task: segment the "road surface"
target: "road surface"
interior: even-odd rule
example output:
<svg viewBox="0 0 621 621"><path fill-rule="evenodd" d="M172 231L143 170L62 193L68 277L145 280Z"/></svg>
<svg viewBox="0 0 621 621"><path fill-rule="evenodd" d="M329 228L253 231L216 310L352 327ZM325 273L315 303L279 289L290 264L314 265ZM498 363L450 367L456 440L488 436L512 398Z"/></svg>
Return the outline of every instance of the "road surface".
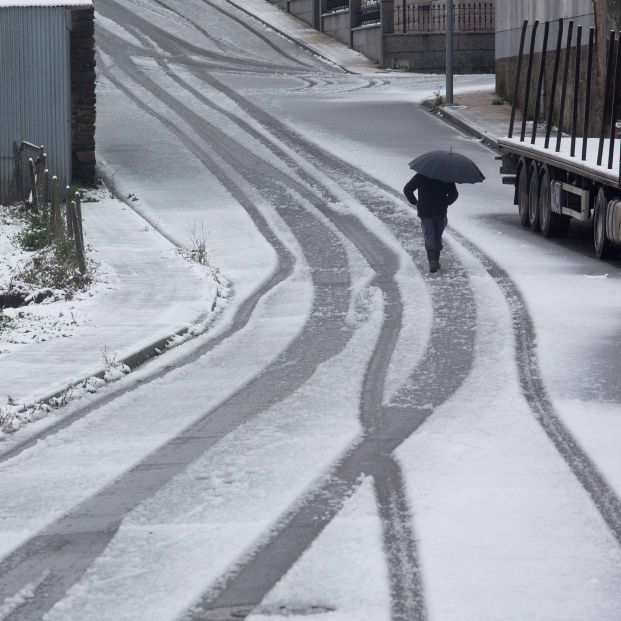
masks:
<svg viewBox="0 0 621 621"><path fill-rule="evenodd" d="M140 199L135 206L158 230L180 245L190 246L204 234L212 263L231 284L231 299L211 331L167 362L165 357L113 393L76 409L70 418L1 458L0 619L274 619L361 620L618 620L621 607L621 502L613 438L621 402L614 364L619 332L611 327L621 297L616 265L594 263L581 231L556 246L517 228L509 190L498 183L494 153L438 121L416 103L437 89L442 77L396 74L351 75L285 39L223 0L101 0L97 3L99 157L120 192L131 191ZM489 178L482 186L461 188L461 203L452 208L441 273L429 275L416 216L400 194L411 155L449 144L476 160ZM602 320L585 337L572 321L595 309ZM457 87L489 86L489 78L463 76ZM560 315L552 297L575 311Z"/></svg>

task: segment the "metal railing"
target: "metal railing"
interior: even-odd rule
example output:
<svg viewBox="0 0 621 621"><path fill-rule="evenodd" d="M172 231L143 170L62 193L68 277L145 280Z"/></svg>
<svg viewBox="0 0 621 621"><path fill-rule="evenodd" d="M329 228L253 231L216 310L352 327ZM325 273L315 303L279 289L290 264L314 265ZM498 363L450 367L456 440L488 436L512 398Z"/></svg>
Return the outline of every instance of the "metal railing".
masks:
<svg viewBox="0 0 621 621"><path fill-rule="evenodd" d="M357 13L357 25L360 26L376 24L380 23L381 15L380 2L376 0L369 0L365 1L363 0L361 8Z"/></svg>
<svg viewBox="0 0 621 621"><path fill-rule="evenodd" d="M324 0L323 11L327 13L339 10L348 9L349 7L349 0Z"/></svg>
<svg viewBox="0 0 621 621"><path fill-rule="evenodd" d="M394 11L394 26L395 32L409 32L434 33L446 31L446 16L447 12L445 3L438 2L425 5L413 4L407 0L396 0ZM462 2L454 4L453 13L454 13L453 24L454 32L495 32L495 7L493 2Z"/></svg>

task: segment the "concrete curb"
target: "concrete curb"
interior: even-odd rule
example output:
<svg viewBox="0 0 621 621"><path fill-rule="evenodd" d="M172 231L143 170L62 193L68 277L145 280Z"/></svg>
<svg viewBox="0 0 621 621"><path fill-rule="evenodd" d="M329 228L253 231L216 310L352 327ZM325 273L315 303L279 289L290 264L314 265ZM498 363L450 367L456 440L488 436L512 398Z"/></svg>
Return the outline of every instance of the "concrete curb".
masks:
<svg viewBox="0 0 621 621"><path fill-rule="evenodd" d="M485 145L498 150L498 139L493 135L488 133L483 129L475 124L468 121L449 107L441 105L440 112L437 116L445 120L467 134L482 141ZM433 104L432 100L427 100L422 104L432 112Z"/></svg>
<svg viewBox="0 0 621 621"><path fill-rule="evenodd" d="M219 295L217 290L211 304L210 310L197 317L192 323L181 328L142 347L120 359L118 362L127 365L132 371L141 366L148 361L163 354L168 350L167 345L172 339L185 337L193 325L207 321L216 309ZM31 402L20 403L19 407L25 410L31 409L43 404L49 405L52 400L60 398L70 390L78 388L91 377L103 379L106 372L105 367L101 367L94 373L84 374L75 379L69 381L60 387L56 388ZM158 229L142 215L134 209L128 200L120 196L114 185L109 183L108 171L98 170L100 177L108 189L117 199L125 204L139 217L149 224L161 235L167 239L170 243L179 248L178 244Z"/></svg>
<svg viewBox="0 0 621 621"><path fill-rule="evenodd" d="M354 75L356 73L341 65L311 45L297 38L275 25L267 21L261 16L253 12L249 9L238 3L234 0L224 0L229 4L239 10L260 22L267 27L273 30L293 43L305 49L309 52L319 57L325 61L337 67L338 67L346 73ZM297 19L294 15L290 17Z"/></svg>

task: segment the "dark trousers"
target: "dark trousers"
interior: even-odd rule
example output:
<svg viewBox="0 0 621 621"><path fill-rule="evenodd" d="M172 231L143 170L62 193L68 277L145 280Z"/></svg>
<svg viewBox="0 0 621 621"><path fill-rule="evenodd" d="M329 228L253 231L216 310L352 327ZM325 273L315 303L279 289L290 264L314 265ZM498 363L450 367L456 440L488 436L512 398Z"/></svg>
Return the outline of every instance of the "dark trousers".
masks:
<svg viewBox="0 0 621 621"><path fill-rule="evenodd" d="M437 259L438 258L443 247L442 240L442 236L448 222L446 216L434 216L432 217L420 217L422 230L424 235L425 247L429 256Z"/></svg>

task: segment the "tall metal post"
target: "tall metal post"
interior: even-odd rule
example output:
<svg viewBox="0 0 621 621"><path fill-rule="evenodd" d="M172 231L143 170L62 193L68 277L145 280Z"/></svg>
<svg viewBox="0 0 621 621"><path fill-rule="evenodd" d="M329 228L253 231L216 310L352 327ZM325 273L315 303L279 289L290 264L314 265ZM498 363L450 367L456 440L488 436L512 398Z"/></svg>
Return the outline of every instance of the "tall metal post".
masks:
<svg viewBox="0 0 621 621"><path fill-rule="evenodd" d="M608 49L606 69L606 78L603 100L602 118L599 142L597 162L598 166L602 164L604 144L611 101L609 95L612 86L613 70L615 42L615 31L611 31L609 36L608 45Z"/></svg>
<svg viewBox="0 0 621 621"><path fill-rule="evenodd" d="M446 5L447 14L446 15L446 104L453 105L453 33L454 29L453 20L453 0L447 0Z"/></svg>
<svg viewBox="0 0 621 621"><path fill-rule="evenodd" d="M527 72L524 101L521 128L520 141L523 142L525 138L526 124L528 115L530 91L535 47L536 38L539 21L535 20L531 33L531 39Z"/></svg>
<svg viewBox="0 0 621 621"><path fill-rule="evenodd" d="M545 65L547 57L547 49L549 33L550 22L546 21L544 27L544 36L543 40L540 65L536 96L535 109L533 120L533 129L531 137L531 144L535 144L539 118L543 85L545 76Z"/></svg>
<svg viewBox="0 0 621 621"><path fill-rule="evenodd" d="M520 81L523 58L525 38L528 25L528 20L524 20L522 28L518 56L518 61L517 70L515 76L515 81L512 102L512 107L508 135L512 139L514 126L518 96L518 90Z"/></svg>
<svg viewBox="0 0 621 621"><path fill-rule="evenodd" d="M589 33L589 39L588 56L586 78L586 88L584 114L583 140L582 145L582 160L586 160L587 156L587 152L589 132L590 111L591 89L593 64L594 42L594 37L595 29L591 26Z"/></svg>
<svg viewBox="0 0 621 621"><path fill-rule="evenodd" d="M565 54L565 58L561 91L559 116L557 137L556 142L556 152L560 151L563 130L565 106L566 100L569 65L572 43L573 29L574 21L569 21Z"/></svg>
<svg viewBox="0 0 621 621"><path fill-rule="evenodd" d="M561 17L558 21L558 35L552 81L552 85L550 91L550 97L548 117L546 131L546 136L544 146L547 150L549 146L551 132L555 105L558 76L562 44L563 28L563 20Z"/></svg>
<svg viewBox="0 0 621 621"><path fill-rule="evenodd" d="M575 157L576 142L578 127L578 112L580 88L580 75L581 59L582 37L582 26L580 25L577 30L577 34L576 49L574 85L573 100L573 107L571 133L571 141L570 156Z"/></svg>

